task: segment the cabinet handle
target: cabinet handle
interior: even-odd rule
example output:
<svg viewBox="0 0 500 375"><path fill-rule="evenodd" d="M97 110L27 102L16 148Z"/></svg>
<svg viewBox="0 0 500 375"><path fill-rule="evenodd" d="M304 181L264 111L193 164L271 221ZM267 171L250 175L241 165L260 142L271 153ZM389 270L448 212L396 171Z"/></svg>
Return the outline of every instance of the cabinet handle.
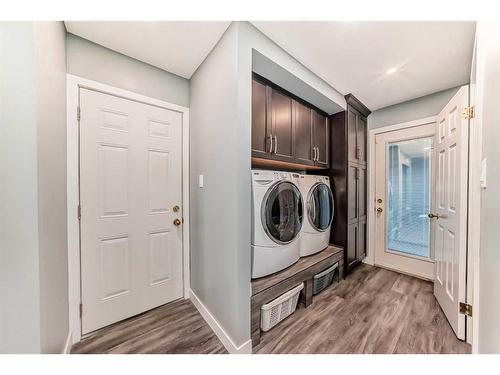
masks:
<svg viewBox="0 0 500 375"><path fill-rule="evenodd" d="M312 149L313 153L313 157L312 161L316 161L316 148L314 145Z"/></svg>
<svg viewBox="0 0 500 375"><path fill-rule="evenodd" d="M274 154L278 153L277 152L278 144L278 139L276 135L274 137L275 141L274 150Z"/></svg>
<svg viewBox="0 0 500 375"><path fill-rule="evenodd" d="M271 153L272 153L273 149L273 138L272 134L268 136L270 144L270 147L268 152ZM266 151L267 153L267 150Z"/></svg>

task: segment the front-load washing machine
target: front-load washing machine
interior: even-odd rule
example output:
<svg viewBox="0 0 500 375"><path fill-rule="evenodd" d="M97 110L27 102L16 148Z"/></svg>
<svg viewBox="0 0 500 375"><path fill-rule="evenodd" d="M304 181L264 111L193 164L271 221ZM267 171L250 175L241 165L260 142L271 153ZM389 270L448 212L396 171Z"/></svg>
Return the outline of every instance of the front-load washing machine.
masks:
<svg viewBox="0 0 500 375"><path fill-rule="evenodd" d="M261 170L252 170L252 193L253 197L252 212L252 278L257 278L268 275L281 270L295 263L299 258L299 236L303 221L303 200L298 186L299 174L279 171Z"/></svg>
<svg viewBox="0 0 500 375"><path fill-rule="evenodd" d="M316 175L300 175L299 187L304 199L305 213L305 217L301 232L300 251L300 256L307 256L318 252L328 247L331 225L333 219L334 209L333 195L330 186L329 177Z"/></svg>

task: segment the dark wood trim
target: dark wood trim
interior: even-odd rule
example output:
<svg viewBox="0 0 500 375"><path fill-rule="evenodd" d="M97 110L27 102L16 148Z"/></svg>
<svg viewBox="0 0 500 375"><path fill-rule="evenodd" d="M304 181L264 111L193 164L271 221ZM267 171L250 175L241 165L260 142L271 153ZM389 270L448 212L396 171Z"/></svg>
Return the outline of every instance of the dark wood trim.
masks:
<svg viewBox="0 0 500 375"><path fill-rule="evenodd" d="M347 104L351 106L361 113L363 116L367 117L371 112L371 110L367 107L352 94L351 93L346 95L345 96L345 97Z"/></svg>
<svg viewBox="0 0 500 375"><path fill-rule="evenodd" d="M324 167L317 166L313 165L308 165L296 163L286 162L278 160L272 159L267 159L256 157L251 157L251 167L254 168L275 169L278 170L294 170L298 171L317 170L324 170Z"/></svg>

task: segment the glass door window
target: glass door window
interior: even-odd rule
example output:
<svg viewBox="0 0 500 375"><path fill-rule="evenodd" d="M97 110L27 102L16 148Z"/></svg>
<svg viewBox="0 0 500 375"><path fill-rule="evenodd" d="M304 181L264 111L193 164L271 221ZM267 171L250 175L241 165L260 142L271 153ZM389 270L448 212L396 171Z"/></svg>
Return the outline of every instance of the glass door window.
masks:
<svg viewBox="0 0 500 375"><path fill-rule="evenodd" d="M430 258L430 223L427 215L430 211L431 197L431 174L433 137L414 139L387 143L387 217L386 233L387 239L387 251L401 253L419 257Z"/></svg>

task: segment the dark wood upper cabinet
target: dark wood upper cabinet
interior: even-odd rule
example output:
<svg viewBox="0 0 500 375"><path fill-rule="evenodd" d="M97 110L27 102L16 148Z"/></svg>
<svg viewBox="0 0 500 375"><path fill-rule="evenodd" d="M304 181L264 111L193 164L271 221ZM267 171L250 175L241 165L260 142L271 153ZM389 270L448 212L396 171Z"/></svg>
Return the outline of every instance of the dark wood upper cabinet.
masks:
<svg viewBox="0 0 500 375"><path fill-rule="evenodd" d="M270 103L271 107L271 129L274 158L283 161L292 161L294 157L293 152L294 132L292 120L292 99L284 94L276 90L272 90Z"/></svg>
<svg viewBox="0 0 500 375"><path fill-rule="evenodd" d="M316 165L325 168L327 168L329 164L329 142L330 144L329 135L329 123L327 117L313 110L313 150L315 150L315 157Z"/></svg>
<svg viewBox="0 0 500 375"><path fill-rule="evenodd" d="M261 157L266 155L270 150L270 125L268 129L267 112L268 88L263 84L254 80L252 82L252 156Z"/></svg>
<svg viewBox="0 0 500 375"><path fill-rule="evenodd" d="M273 166L262 159L269 159L286 163L287 167L298 169L321 169L329 168L330 154L329 120L326 115L299 99L261 78L254 78L252 85L252 152L253 162L257 160L264 161L266 166Z"/></svg>
<svg viewBox="0 0 500 375"><path fill-rule="evenodd" d="M370 113L369 109L353 96L350 94L345 96L347 105L346 111L332 115L330 119L331 143L331 166L329 173L334 194L335 210L330 239L331 243L345 247L345 273L349 272L354 266L363 260L366 255L366 230L367 200L366 196L367 168L366 156L367 134L367 117Z"/></svg>
<svg viewBox="0 0 500 375"><path fill-rule="evenodd" d="M303 163L309 165L314 165L312 146L313 142L313 110L299 102L294 101L295 112L294 125L295 129L294 146L294 153L296 162Z"/></svg>

